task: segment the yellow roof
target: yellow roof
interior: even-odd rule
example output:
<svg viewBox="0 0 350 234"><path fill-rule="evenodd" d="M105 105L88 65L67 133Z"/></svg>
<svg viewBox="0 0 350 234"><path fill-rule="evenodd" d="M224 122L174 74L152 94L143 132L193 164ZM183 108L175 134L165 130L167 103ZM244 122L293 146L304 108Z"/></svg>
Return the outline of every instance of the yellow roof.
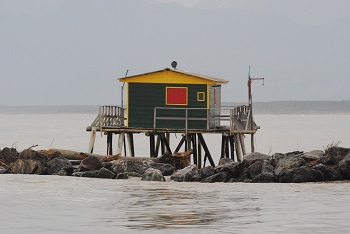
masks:
<svg viewBox="0 0 350 234"><path fill-rule="evenodd" d="M229 82L223 79L204 75L196 73L176 69L164 68L166 69L145 73L136 75L117 79L121 82L129 82L142 83L140 82L149 83L183 83L214 84L225 84ZM164 72L167 72L167 77L164 77Z"/></svg>

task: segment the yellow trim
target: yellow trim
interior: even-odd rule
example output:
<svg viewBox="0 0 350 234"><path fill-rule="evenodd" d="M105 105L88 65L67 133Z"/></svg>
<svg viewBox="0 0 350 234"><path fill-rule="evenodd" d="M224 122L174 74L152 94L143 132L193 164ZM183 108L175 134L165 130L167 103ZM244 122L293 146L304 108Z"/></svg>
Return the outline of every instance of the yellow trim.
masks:
<svg viewBox="0 0 350 234"><path fill-rule="evenodd" d="M205 92L197 92L197 101L200 102L204 102L205 100Z"/></svg>
<svg viewBox="0 0 350 234"><path fill-rule="evenodd" d="M210 86L208 83L207 88L207 107L209 110L210 106Z"/></svg>
<svg viewBox="0 0 350 234"><path fill-rule="evenodd" d="M152 83L173 84L216 84L216 82L202 78L189 75L170 71L164 70L161 71L152 73L144 74L137 75L129 78L120 78L119 81L122 82L145 83Z"/></svg>
<svg viewBox="0 0 350 234"><path fill-rule="evenodd" d="M166 105L177 106L184 106L188 105L188 87L180 87L166 86L166 90L165 101ZM168 101L168 88L172 88L173 90L173 88L186 89L186 104L168 104L167 99Z"/></svg>
<svg viewBox="0 0 350 234"><path fill-rule="evenodd" d="M126 117L125 126L128 127L129 113L129 85L130 84L126 83Z"/></svg>

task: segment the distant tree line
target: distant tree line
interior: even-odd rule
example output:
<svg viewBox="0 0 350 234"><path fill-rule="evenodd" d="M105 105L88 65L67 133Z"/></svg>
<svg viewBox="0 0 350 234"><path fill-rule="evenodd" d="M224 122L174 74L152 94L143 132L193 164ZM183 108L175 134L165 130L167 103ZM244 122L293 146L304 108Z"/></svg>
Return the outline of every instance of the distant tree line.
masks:
<svg viewBox="0 0 350 234"><path fill-rule="evenodd" d="M255 114L350 114L350 101L274 101L270 102L253 102L253 110ZM226 106L247 105L247 103L222 103Z"/></svg>

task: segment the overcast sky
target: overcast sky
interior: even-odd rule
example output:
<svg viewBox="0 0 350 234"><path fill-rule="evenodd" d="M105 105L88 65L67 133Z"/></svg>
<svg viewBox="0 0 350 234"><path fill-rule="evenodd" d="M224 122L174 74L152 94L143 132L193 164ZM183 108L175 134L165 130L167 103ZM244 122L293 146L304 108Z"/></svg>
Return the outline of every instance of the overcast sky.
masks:
<svg viewBox="0 0 350 234"><path fill-rule="evenodd" d="M350 1L345 0L172 0L0 0L0 105L47 105L88 104L100 105L107 104L120 105L120 84L117 79L124 76L128 69L130 75L167 68L174 59L178 62L178 68L207 75L215 76L229 80L229 84L222 86L222 100L231 102L247 100L247 77L250 64L252 77L265 77L265 85L257 81L253 83L253 100L258 101L299 100L350 100Z"/></svg>

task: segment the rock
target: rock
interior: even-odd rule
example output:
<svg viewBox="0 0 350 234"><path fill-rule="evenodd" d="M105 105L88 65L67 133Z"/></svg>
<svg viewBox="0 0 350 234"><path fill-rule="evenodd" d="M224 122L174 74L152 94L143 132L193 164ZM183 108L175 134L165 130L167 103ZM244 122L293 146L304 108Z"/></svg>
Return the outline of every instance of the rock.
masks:
<svg viewBox="0 0 350 234"><path fill-rule="evenodd" d="M277 164L280 159L285 157L287 155L280 153L276 153L271 156L271 160L270 160L271 162L271 166L272 164L275 168Z"/></svg>
<svg viewBox="0 0 350 234"><path fill-rule="evenodd" d="M129 175L128 177L128 173L119 173L116 175L116 179L128 179Z"/></svg>
<svg viewBox="0 0 350 234"><path fill-rule="evenodd" d="M246 168L243 168L237 179L237 182L243 182L248 179L251 180L250 174L248 168L244 167Z"/></svg>
<svg viewBox="0 0 350 234"><path fill-rule="evenodd" d="M280 176L278 175L289 169L291 169L299 167L305 165L305 163L306 163L304 159L300 157L287 156L282 158L278 161L278 162L275 168L275 172L274 170L275 175Z"/></svg>
<svg viewBox="0 0 350 234"><path fill-rule="evenodd" d="M89 156L81 161L80 166L80 167L79 171L87 171L100 170L102 167L102 165L100 161L97 157L93 156Z"/></svg>
<svg viewBox="0 0 350 234"><path fill-rule="evenodd" d="M163 175L166 176L172 175L174 172L174 167L172 165L164 163L151 163L150 166L152 168L160 170Z"/></svg>
<svg viewBox="0 0 350 234"><path fill-rule="evenodd" d="M233 162L235 161L230 158L222 158L219 160L219 164L218 165L228 164L231 163L235 163Z"/></svg>
<svg viewBox="0 0 350 234"><path fill-rule="evenodd" d="M276 175L275 177L274 173L268 172L264 172L262 173L261 173L253 178L252 181L254 183L272 183L276 182Z"/></svg>
<svg viewBox="0 0 350 234"><path fill-rule="evenodd" d="M83 177L96 178L97 174L98 174L99 170L92 170L90 171L76 172L72 174L72 176L81 177Z"/></svg>
<svg viewBox="0 0 350 234"><path fill-rule="evenodd" d="M164 182L166 181L165 178L160 170L153 168L148 168L144 173L141 179L143 181L157 181Z"/></svg>
<svg viewBox="0 0 350 234"><path fill-rule="evenodd" d="M127 176L132 177L142 177L142 175L138 173L134 172L127 172L127 174L126 172Z"/></svg>
<svg viewBox="0 0 350 234"><path fill-rule="evenodd" d="M321 172L322 176L322 181L333 181L342 180L342 177L340 173L336 170L330 166L322 164L319 164L315 166L312 168L320 172Z"/></svg>
<svg viewBox="0 0 350 234"><path fill-rule="evenodd" d="M264 160L262 164L261 173L270 173L274 174L275 167L272 164L270 160Z"/></svg>
<svg viewBox="0 0 350 234"><path fill-rule="evenodd" d="M326 150L323 157L321 157L320 162L326 165L336 165L346 157L346 156L350 151L350 149L346 148L338 147L332 147Z"/></svg>
<svg viewBox="0 0 350 234"><path fill-rule="evenodd" d="M73 171L73 167L71 163L67 159L60 157L56 157L58 158L53 158L53 159L47 162L47 174L52 175L52 174L57 175L72 175Z"/></svg>
<svg viewBox="0 0 350 234"><path fill-rule="evenodd" d="M96 176L98 178L113 179L114 179L116 175L111 171L107 169L102 167L99 171Z"/></svg>
<svg viewBox="0 0 350 234"><path fill-rule="evenodd" d="M200 169L199 172L202 180L203 179L207 177L211 176L215 174L214 168L211 166L207 166L205 167Z"/></svg>
<svg viewBox="0 0 350 234"><path fill-rule="evenodd" d="M38 160L31 160L33 159L26 160L22 159L18 159L17 161L12 164L11 164L10 168L12 172L12 173L17 174L40 174L38 175L46 174L46 168L43 162L42 162Z"/></svg>
<svg viewBox="0 0 350 234"><path fill-rule="evenodd" d="M350 153L349 153L338 163L337 167L337 171L342 175L343 179L349 180L350 178Z"/></svg>
<svg viewBox="0 0 350 234"><path fill-rule="evenodd" d="M0 167L0 174L6 174L8 170L5 168L1 166Z"/></svg>
<svg viewBox="0 0 350 234"><path fill-rule="evenodd" d="M253 163L248 167L248 171L250 176L250 178L255 179L253 178L261 173L261 171L262 165L265 160L264 161L260 160L258 161L256 161Z"/></svg>
<svg viewBox="0 0 350 234"><path fill-rule="evenodd" d="M18 159L19 155L19 154L15 148L11 148L5 147L5 148L1 150L0 155L0 161L5 162L3 163L9 164L14 162Z"/></svg>
<svg viewBox="0 0 350 234"><path fill-rule="evenodd" d="M242 163L244 167L248 167L256 161L271 160L271 156L266 155L261 153L255 152L247 154L246 154Z"/></svg>
<svg viewBox="0 0 350 234"><path fill-rule="evenodd" d="M283 183L294 183L313 182L322 181L322 173L317 170L305 166L301 166L301 167L290 169L288 169L282 173L279 177L279 181Z"/></svg>
<svg viewBox="0 0 350 234"><path fill-rule="evenodd" d="M228 182L232 177L232 175L230 173L226 172L221 172L216 174L215 174L211 176L205 178L200 181L202 183L207 183L224 182Z"/></svg>
<svg viewBox="0 0 350 234"><path fill-rule="evenodd" d="M237 162L230 162L232 163L222 164L214 168L215 172L215 173L226 172L230 173L231 175L231 177L238 177L242 169L242 165L244 164Z"/></svg>
<svg viewBox="0 0 350 234"><path fill-rule="evenodd" d="M49 158L45 155L41 154L38 152L31 149L25 149L27 150L23 150L19 155L19 159L28 160L37 160L42 162L46 162L48 159Z"/></svg>
<svg viewBox="0 0 350 234"><path fill-rule="evenodd" d="M142 175L147 169L151 167L151 166L154 162L151 160L146 159L141 161L125 160L119 160L111 161L112 165L112 169L115 174L122 173L136 172L137 173Z"/></svg>
<svg viewBox="0 0 350 234"><path fill-rule="evenodd" d="M319 161L321 157L325 156L324 155L324 152L321 150L312 150L314 151L307 152L302 155L302 158L303 156L304 160L309 161Z"/></svg>
<svg viewBox="0 0 350 234"><path fill-rule="evenodd" d="M195 165L191 165L189 166L176 172L171 176L171 180L173 180L179 182L185 182L200 181L200 176L197 168Z"/></svg>

